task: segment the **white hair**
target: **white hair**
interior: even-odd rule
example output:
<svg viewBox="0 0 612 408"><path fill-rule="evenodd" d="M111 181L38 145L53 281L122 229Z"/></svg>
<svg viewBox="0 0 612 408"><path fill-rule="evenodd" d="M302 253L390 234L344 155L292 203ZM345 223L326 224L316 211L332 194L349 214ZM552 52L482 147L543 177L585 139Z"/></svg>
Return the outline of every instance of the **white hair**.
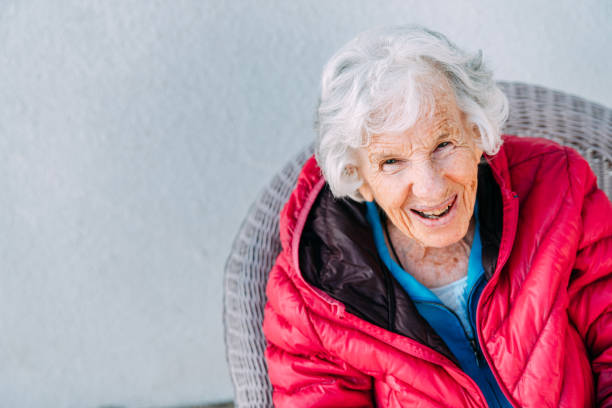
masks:
<svg viewBox="0 0 612 408"><path fill-rule="evenodd" d="M480 133L479 145L488 155L496 154L501 145L501 128L508 116L508 100L493 80L491 71L484 66L481 51L471 55L459 49L442 34L417 26L399 26L366 31L342 47L329 61L323 70L320 101L316 121L317 136L315 144L315 153L318 164L335 197L350 197L358 201L364 201L358 190L362 183L357 168L356 149L366 147L372 134L402 131L409 128L433 106L433 89L437 78L442 75L454 93L458 108L466 114L468 122L477 126Z"/></svg>

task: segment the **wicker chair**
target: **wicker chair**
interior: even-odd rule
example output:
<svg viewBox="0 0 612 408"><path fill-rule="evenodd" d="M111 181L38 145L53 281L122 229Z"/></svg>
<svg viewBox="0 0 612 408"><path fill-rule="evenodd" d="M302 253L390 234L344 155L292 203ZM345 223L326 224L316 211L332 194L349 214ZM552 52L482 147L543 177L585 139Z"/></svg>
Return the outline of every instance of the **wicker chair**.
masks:
<svg viewBox="0 0 612 408"><path fill-rule="evenodd" d="M287 163L283 169L276 175L252 205L236 237L225 267L224 290L224 317L226 354L235 391L235 405L240 408L253 407L272 407L271 387L267 375L266 363L264 358L265 340L261 329L264 305L266 301L265 290L268 273L280 251L278 215L293 188L302 165L312 153L313 147L309 146ZM520 83L500 82L501 89L508 95L510 106L510 116L503 133L525 136L545 137L576 149L587 159L598 178L599 185L612 200L612 110L578 97L536 86Z"/></svg>

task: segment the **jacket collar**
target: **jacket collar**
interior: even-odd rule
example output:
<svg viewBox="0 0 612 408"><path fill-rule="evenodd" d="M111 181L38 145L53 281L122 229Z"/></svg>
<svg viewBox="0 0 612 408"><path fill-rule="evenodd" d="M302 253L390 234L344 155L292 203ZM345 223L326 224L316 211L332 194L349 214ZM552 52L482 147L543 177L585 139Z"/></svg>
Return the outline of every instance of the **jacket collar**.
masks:
<svg viewBox="0 0 612 408"><path fill-rule="evenodd" d="M403 335L430 347L456 362L454 357L446 345L424 318L420 316L413 302L387 269L376 251L371 229L366 217L366 205L347 199L334 199L328 186L324 185L316 196L302 228L297 228L295 232L301 231L299 248L295 248L302 276L308 283L343 304L347 311L371 323L395 333ZM500 190L488 163L485 159L479 166L479 185L477 193L479 202L484 204L479 206L480 228L483 250L483 265L487 279L491 279L496 269L502 233L503 219L503 202Z"/></svg>

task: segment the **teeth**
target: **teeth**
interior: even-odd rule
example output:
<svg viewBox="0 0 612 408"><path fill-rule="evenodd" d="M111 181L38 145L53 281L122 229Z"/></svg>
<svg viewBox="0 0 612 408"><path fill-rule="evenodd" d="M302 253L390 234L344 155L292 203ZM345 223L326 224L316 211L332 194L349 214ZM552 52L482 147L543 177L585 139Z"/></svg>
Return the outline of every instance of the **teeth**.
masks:
<svg viewBox="0 0 612 408"><path fill-rule="evenodd" d="M439 211L435 212L421 212L426 215L438 216L443 213L447 211L450 206L449 204L447 207Z"/></svg>
<svg viewBox="0 0 612 408"><path fill-rule="evenodd" d="M452 203L440 211L426 212L424 212L413 210L421 216L425 218L431 219L435 219L439 218L447 213L450 208L452 204Z"/></svg>

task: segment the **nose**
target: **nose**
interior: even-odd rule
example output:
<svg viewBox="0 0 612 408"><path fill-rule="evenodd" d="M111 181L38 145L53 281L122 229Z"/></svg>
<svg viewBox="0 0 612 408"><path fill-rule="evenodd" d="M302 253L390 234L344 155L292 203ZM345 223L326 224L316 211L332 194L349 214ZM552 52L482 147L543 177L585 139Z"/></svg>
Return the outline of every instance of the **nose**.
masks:
<svg viewBox="0 0 612 408"><path fill-rule="evenodd" d="M445 198L446 189L442 170L428 159L414 164L408 173L410 173L410 178L412 194L417 198L419 198L429 204L436 204L438 200Z"/></svg>

